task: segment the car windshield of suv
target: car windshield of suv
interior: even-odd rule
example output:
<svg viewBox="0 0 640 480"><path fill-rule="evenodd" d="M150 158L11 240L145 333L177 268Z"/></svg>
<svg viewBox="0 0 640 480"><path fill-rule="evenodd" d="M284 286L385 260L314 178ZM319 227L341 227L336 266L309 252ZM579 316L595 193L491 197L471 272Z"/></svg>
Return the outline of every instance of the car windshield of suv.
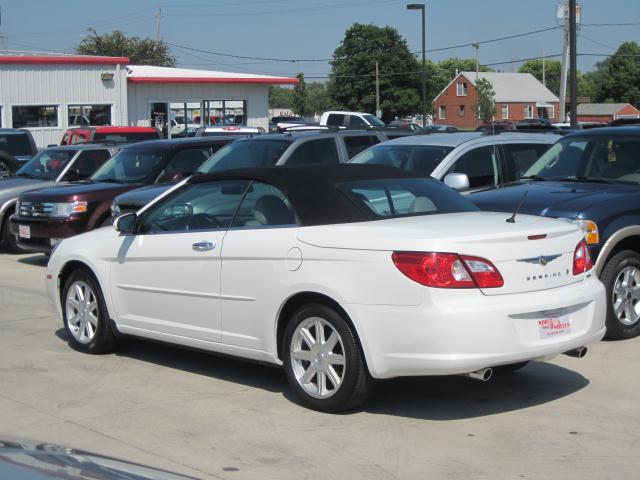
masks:
<svg viewBox="0 0 640 480"><path fill-rule="evenodd" d="M148 140L157 140L159 137L157 133L153 132L125 132L119 133L101 133L95 132L93 140L94 143L127 143Z"/></svg>
<svg viewBox="0 0 640 480"><path fill-rule="evenodd" d="M222 148L206 161L198 170L199 173L210 173L240 168L268 166L275 165L291 142L287 140L263 139L258 140L253 139L249 140L237 140Z"/></svg>
<svg viewBox="0 0 640 480"><path fill-rule="evenodd" d="M10 134L0 134L0 151L4 151L13 156L32 156L32 149L31 144L27 135L23 133L12 133Z"/></svg>
<svg viewBox="0 0 640 480"><path fill-rule="evenodd" d="M149 181L153 175L158 173L160 165L163 163L166 153L159 149L147 149L125 148L104 164L91 178L92 181L97 182L124 183L136 183Z"/></svg>
<svg viewBox="0 0 640 480"><path fill-rule="evenodd" d="M385 126L385 123L377 117L373 115L369 114L362 114L363 118L371 125L376 126Z"/></svg>
<svg viewBox="0 0 640 480"><path fill-rule="evenodd" d="M581 136L573 138L569 137L558 141L536 162L523 174L523 178L529 178L535 180L566 180L612 182L619 182L640 184L640 136L614 135L596 135L589 137Z"/></svg>
<svg viewBox="0 0 640 480"><path fill-rule="evenodd" d="M452 151L453 147L448 146L428 145L412 145L383 144L369 149L363 152L351 160L351 163L357 163L378 164L391 166L405 170L426 175L430 175L446 155Z"/></svg>
<svg viewBox="0 0 640 480"><path fill-rule="evenodd" d="M29 178L33 178L47 180L51 180L55 179L68 163L76 154L78 150L64 150L48 149L37 154L16 172L16 176Z"/></svg>
<svg viewBox="0 0 640 480"><path fill-rule="evenodd" d="M363 180L338 184L337 187L364 211L374 218L391 218L407 216L465 212L470 212L480 210L473 203L458 193L436 180L424 178L403 178L400 179Z"/></svg>

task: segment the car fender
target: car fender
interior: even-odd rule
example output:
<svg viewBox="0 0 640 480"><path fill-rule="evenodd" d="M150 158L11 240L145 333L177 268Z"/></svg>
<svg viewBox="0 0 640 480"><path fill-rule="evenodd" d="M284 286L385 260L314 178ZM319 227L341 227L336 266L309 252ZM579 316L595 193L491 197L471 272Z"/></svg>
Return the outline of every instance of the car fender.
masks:
<svg viewBox="0 0 640 480"><path fill-rule="evenodd" d="M600 276L607 260L611 253L618 243L627 238L633 236L640 236L640 225L634 225L619 229L614 234L610 236L604 244L597 258L595 267L597 275Z"/></svg>

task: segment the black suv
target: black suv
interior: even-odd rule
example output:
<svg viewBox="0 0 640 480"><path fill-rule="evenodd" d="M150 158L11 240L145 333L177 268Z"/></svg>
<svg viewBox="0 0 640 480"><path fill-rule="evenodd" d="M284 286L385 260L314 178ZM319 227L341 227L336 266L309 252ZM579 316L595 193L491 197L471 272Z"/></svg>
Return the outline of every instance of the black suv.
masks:
<svg viewBox="0 0 640 480"><path fill-rule="evenodd" d="M563 219L576 223L582 227L596 270L607 291L608 305L606 324L608 337L615 339L631 338L640 334L640 127L607 127L577 132L563 138L557 142L525 172L519 181L502 187L472 194L468 197L484 210L512 213L522 201L519 212Z"/></svg>
<svg viewBox="0 0 640 480"><path fill-rule="evenodd" d="M7 176L14 173L23 165L35 155L38 151L31 133L27 130L17 129L0 129L0 178Z"/></svg>

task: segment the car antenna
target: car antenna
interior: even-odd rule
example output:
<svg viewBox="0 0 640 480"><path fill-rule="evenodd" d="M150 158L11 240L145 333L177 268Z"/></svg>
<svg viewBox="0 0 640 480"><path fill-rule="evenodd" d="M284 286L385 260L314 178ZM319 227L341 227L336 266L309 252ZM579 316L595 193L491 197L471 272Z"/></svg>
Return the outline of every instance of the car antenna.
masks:
<svg viewBox="0 0 640 480"><path fill-rule="evenodd" d="M528 189L527 191L525 191L514 212L513 215L506 220L507 223L515 223L515 220L516 216L524 202L525 199L528 193Z"/></svg>

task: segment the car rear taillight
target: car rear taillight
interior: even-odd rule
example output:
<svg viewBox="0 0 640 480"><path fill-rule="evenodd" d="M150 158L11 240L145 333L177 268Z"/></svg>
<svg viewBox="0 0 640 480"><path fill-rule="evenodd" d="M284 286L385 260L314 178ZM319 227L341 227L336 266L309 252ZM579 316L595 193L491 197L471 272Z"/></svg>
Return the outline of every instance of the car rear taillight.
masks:
<svg viewBox="0 0 640 480"><path fill-rule="evenodd" d="M392 259L397 268L406 276L416 282L429 287L440 288L498 288L504 285L503 279L495 266L488 260L482 258L451 253L423 252L393 252Z"/></svg>
<svg viewBox="0 0 640 480"><path fill-rule="evenodd" d="M588 271L593 268L593 264L587 244L583 238L578 244L574 252L573 263L573 275L579 275Z"/></svg>

